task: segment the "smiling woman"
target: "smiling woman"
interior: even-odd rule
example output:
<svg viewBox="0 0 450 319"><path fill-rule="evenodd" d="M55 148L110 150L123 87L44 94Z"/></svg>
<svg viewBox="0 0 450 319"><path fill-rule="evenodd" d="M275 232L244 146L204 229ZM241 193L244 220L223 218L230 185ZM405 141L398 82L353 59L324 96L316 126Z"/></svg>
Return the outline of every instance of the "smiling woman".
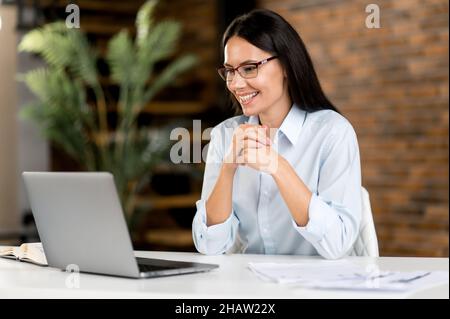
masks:
<svg viewBox="0 0 450 319"><path fill-rule="evenodd" d="M310 57L299 35L287 21L279 15L269 10L256 10L235 19L226 30L223 38L224 62L218 72L243 114L229 119L212 129L201 198L197 203L197 212L193 222L194 243L199 251L206 254L219 254L227 252L278 254L320 255L326 258L339 258L351 252L358 233L361 216L361 178L358 142L352 126L337 110L323 93Z"/></svg>

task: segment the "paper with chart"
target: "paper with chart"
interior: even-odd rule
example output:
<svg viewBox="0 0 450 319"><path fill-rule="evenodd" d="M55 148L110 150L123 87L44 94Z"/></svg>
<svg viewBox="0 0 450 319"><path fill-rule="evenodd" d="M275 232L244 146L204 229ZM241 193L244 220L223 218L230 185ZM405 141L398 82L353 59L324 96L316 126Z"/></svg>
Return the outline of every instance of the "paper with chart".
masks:
<svg viewBox="0 0 450 319"><path fill-rule="evenodd" d="M308 288L359 290L397 291L402 292L427 288L438 285L448 283L449 279L449 272L441 271L416 271L406 272L381 270L374 264L363 266L358 265L349 261L341 260L336 261L320 260L321 261L294 263L249 263L248 266L257 276L264 280L285 284L296 284Z"/></svg>

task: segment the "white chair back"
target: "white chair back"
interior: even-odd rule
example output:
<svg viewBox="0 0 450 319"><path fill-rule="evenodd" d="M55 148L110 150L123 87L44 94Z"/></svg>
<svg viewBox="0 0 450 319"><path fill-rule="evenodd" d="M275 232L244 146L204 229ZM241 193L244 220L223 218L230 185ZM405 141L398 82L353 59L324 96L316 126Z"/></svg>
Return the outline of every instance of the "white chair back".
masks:
<svg viewBox="0 0 450 319"><path fill-rule="evenodd" d="M366 189L362 186L362 210L361 223L359 233L359 235L356 240L350 255L356 256L360 256L379 257L379 252L378 243L373 217L370 202L369 194Z"/></svg>

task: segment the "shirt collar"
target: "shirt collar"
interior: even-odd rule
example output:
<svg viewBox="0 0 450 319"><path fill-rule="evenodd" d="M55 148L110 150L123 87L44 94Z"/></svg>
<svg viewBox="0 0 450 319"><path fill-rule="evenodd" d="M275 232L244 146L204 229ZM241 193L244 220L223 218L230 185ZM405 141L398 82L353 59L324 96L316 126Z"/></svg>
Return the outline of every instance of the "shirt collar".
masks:
<svg viewBox="0 0 450 319"><path fill-rule="evenodd" d="M252 124L260 125L259 124L259 116L250 116L248 119L247 123Z"/></svg>
<svg viewBox="0 0 450 319"><path fill-rule="evenodd" d="M295 104L293 104L290 110L280 126L279 131L283 133L293 145L295 145L299 137L300 132L305 120L306 112L302 110ZM251 116L247 119L249 124L259 124L259 116Z"/></svg>

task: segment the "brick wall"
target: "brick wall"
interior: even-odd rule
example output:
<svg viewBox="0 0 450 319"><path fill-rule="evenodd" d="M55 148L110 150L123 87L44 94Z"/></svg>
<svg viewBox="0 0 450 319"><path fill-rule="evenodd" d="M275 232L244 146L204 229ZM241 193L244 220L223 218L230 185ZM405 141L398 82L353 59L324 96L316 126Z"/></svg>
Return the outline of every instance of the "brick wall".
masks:
<svg viewBox="0 0 450 319"><path fill-rule="evenodd" d="M271 9L281 14L297 29L309 50L325 92L352 123L358 135L362 164L363 184L369 191L382 256L448 256L449 243L449 177L448 164L449 82L448 46L449 34L448 0L383 0L371 1L349 0L344 1L334 0L259 0L259 6ZM377 3L381 11L381 29L369 29L365 27L366 12L365 8L368 3Z"/></svg>

